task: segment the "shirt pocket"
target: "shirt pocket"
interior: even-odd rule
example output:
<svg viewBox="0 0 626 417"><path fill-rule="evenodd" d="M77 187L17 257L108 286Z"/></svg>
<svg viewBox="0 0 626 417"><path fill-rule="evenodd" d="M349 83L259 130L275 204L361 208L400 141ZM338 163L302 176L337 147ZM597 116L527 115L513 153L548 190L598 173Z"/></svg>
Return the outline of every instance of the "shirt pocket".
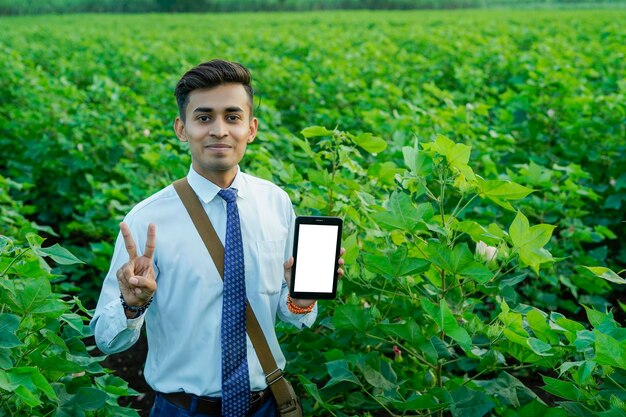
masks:
<svg viewBox="0 0 626 417"><path fill-rule="evenodd" d="M275 241L257 241L258 267L259 274L258 287L260 293L273 294L280 291L284 280L284 273L283 260L286 240L277 240Z"/></svg>

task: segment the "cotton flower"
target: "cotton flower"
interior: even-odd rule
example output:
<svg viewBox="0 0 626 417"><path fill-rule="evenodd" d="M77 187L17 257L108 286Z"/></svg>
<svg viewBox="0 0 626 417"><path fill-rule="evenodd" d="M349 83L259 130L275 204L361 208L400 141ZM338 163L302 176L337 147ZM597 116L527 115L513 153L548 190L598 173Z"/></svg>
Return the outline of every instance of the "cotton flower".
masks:
<svg viewBox="0 0 626 417"><path fill-rule="evenodd" d="M402 362L403 360L402 356L402 352L398 346L396 345L393 346L394 360L397 362Z"/></svg>
<svg viewBox="0 0 626 417"><path fill-rule="evenodd" d="M146 137L148 137L150 134L150 130L148 129L144 129L143 131L143 135Z"/></svg>
<svg viewBox="0 0 626 417"><path fill-rule="evenodd" d="M488 246L485 242L479 241L476 246L476 254L482 259L488 262L494 260L497 254L498 249L496 247Z"/></svg>

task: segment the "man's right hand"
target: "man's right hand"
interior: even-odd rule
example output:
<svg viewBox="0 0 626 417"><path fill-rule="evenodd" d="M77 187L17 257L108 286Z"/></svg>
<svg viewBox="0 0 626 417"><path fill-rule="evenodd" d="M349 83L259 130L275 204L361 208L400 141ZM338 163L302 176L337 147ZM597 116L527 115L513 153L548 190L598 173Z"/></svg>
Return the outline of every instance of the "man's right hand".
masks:
<svg viewBox="0 0 626 417"><path fill-rule="evenodd" d="M153 265L153 259L156 243L156 228L154 224L149 224L147 239L145 249L142 256L137 256L136 244L133 239L129 228L127 224L122 222L120 228L129 257L129 261L120 268L116 273L121 293L126 303L130 306L143 306L148 302L155 292L157 287Z"/></svg>

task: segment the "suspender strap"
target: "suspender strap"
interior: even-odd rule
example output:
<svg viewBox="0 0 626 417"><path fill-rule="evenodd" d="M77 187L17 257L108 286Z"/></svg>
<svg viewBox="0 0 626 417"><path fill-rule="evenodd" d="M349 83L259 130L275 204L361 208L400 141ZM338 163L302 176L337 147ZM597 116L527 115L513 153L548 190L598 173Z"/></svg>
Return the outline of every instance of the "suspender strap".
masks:
<svg viewBox="0 0 626 417"><path fill-rule="evenodd" d="M287 383L283 376L282 370L277 365L263 332L248 300L246 315L246 329L266 377L266 381L270 387L280 409L292 400ZM173 185L208 251L222 279L224 275L224 248L198 198L185 177L174 182Z"/></svg>

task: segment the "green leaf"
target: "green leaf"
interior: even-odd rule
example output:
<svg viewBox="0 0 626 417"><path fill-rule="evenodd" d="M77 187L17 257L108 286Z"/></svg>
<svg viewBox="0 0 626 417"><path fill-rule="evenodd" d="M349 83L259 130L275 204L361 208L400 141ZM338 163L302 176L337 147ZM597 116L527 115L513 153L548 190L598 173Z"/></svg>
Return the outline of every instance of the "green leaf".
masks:
<svg viewBox="0 0 626 417"><path fill-rule="evenodd" d="M72 398L71 403L76 406L83 410L92 411L97 411L103 407L108 397L106 393L100 390L90 387L80 387L76 393L76 395Z"/></svg>
<svg viewBox="0 0 626 417"><path fill-rule="evenodd" d="M470 278L480 283L485 283L493 277L493 273L486 266L479 262L475 261L473 256L466 243L456 245L452 250L445 245L433 242L428 244L427 251L429 255L429 259L432 263L449 272Z"/></svg>
<svg viewBox="0 0 626 417"><path fill-rule="evenodd" d="M386 391L392 390L397 388L397 384L391 381L385 377L382 373L375 369L367 363L363 363L358 365L365 379L368 383L374 387L382 389ZM385 362L381 362L381 364L386 364Z"/></svg>
<svg viewBox="0 0 626 417"><path fill-rule="evenodd" d="M427 220L433 217L434 213L431 203L423 203L418 205L414 205L409 195L401 192L394 192L391 196L387 204L387 210L372 214L372 218L380 225L391 230L398 229L402 231L412 232L417 230L422 220Z"/></svg>
<svg viewBox="0 0 626 417"><path fill-rule="evenodd" d="M518 408L523 404L538 397L532 390L527 387L519 380L505 371L501 371L497 378L483 381L478 380L474 381L475 384L483 389L486 394L494 398L498 399L501 405L506 405Z"/></svg>
<svg viewBox="0 0 626 417"><path fill-rule="evenodd" d="M83 320L83 318L79 315L75 313L66 313L61 316L61 320L65 322L71 327L81 334L82 334L85 326Z"/></svg>
<svg viewBox="0 0 626 417"><path fill-rule="evenodd" d="M598 417L626 417L626 409L622 408L620 408L616 405L612 405L609 410L608 410L598 413Z"/></svg>
<svg viewBox="0 0 626 417"><path fill-rule="evenodd" d="M540 402L542 400L534 399L532 401L525 405L521 408L517 410L507 410L508 414L504 413L504 417L567 417L567 414L565 410L558 408L551 408Z"/></svg>
<svg viewBox="0 0 626 417"><path fill-rule="evenodd" d="M534 353L541 356L553 356L553 353L546 353L552 349L551 345L538 339L533 337L526 338L527 345L531 348Z"/></svg>
<svg viewBox="0 0 626 417"><path fill-rule="evenodd" d="M418 143L416 138L414 147L403 147L402 150L405 164L413 174L419 177L425 177L431 174L433 169L433 161L431 157L424 152L421 152L418 147Z"/></svg>
<svg viewBox="0 0 626 417"><path fill-rule="evenodd" d="M451 395L454 401L450 408L453 417L480 417L484 416L496 406L483 392L473 391L463 386L451 392Z"/></svg>
<svg viewBox="0 0 626 417"><path fill-rule="evenodd" d="M433 395L429 392L422 395L415 394L410 397L405 401L399 401L391 399L390 402L394 407L400 410L405 411L425 410L427 409L434 411L448 407L448 403L441 403L438 398Z"/></svg>
<svg viewBox="0 0 626 417"><path fill-rule="evenodd" d="M527 318L528 324L537 338L545 342L552 344L558 344L559 340L557 335L550 327L547 321L547 317L545 316L536 309L531 309L527 314Z"/></svg>
<svg viewBox="0 0 626 417"><path fill-rule="evenodd" d="M345 249L345 252L343 256L344 261L346 265L350 265L354 263L357 259L359 254L359 249L357 239L357 233L354 233L343 240L343 245Z"/></svg>
<svg viewBox="0 0 626 417"><path fill-rule="evenodd" d="M626 343L621 342L616 339L597 330L594 330L595 342L595 353L596 351L595 361L599 364L604 365L608 365L620 368L626 370Z"/></svg>
<svg viewBox="0 0 626 417"><path fill-rule="evenodd" d="M333 323L336 329L356 330L362 333L364 333L372 323L372 315L370 310L356 305L345 304L337 306L333 318Z"/></svg>
<svg viewBox="0 0 626 417"><path fill-rule="evenodd" d="M473 187L469 183L474 184L476 180L475 174L468 164L471 151L471 146L455 143L443 135L438 135L433 143L425 143L421 146L426 150L434 151L445 157L450 167L457 175L454 182L455 186L463 191Z"/></svg>
<svg viewBox="0 0 626 417"><path fill-rule="evenodd" d="M451 311L445 299L440 300L439 305L434 304L424 297L420 297L421 304L426 313L426 315L435 321L440 331L442 331L448 336L457 342L465 351L469 351L471 347L471 339L466 330L459 325L455 317Z"/></svg>
<svg viewBox="0 0 626 417"><path fill-rule="evenodd" d="M13 362L11 354L11 350L7 348L0 348L0 369L1 370L4 369L8 369L13 367ZM0 375L1 377L2 372L0 371ZM1 383L0 387L2 387Z"/></svg>
<svg viewBox="0 0 626 417"><path fill-rule="evenodd" d="M31 278L23 280L23 288L19 291L16 292L16 301L19 313L24 314L31 313L38 307L45 303L52 292L50 283L47 278Z"/></svg>
<svg viewBox="0 0 626 417"><path fill-rule="evenodd" d="M81 263L85 263L76 257L66 249L62 247L57 243L50 247L46 248L42 248L36 249L36 252L42 256L48 256L52 258L56 263L63 265L69 265Z"/></svg>
<svg viewBox="0 0 626 417"><path fill-rule="evenodd" d="M475 243L482 241L489 245L494 246L498 245L502 239L501 237L493 234L488 230L481 225L476 222L472 221L463 221L452 225L454 229L460 232L468 234L472 239ZM496 225L492 225L496 227Z"/></svg>
<svg viewBox="0 0 626 417"><path fill-rule="evenodd" d="M326 365L327 370L331 378L328 382L323 388L328 388L333 386L341 382L349 382L357 385L362 386L361 382L358 378L349 368L348 362L345 360L334 360L336 361L327 362Z"/></svg>
<svg viewBox="0 0 626 417"><path fill-rule="evenodd" d="M325 128L326 127L318 126L312 126L306 128L301 131L301 134L306 138L316 137L323 136L332 136L334 132Z"/></svg>
<svg viewBox="0 0 626 417"><path fill-rule="evenodd" d="M316 385L304 376L302 375L297 375L298 379L308 394L314 398L322 407L328 410L335 410L343 407L336 406L326 403L322 398Z"/></svg>
<svg viewBox="0 0 626 417"><path fill-rule="evenodd" d="M394 324L382 323L377 326L387 335L407 341L410 345L415 346L419 345L426 341L420 330L420 326L414 321L409 321L402 323L392 323Z"/></svg>
<svg viewBox="0 0 626 417"><path fill-rule="evenodd" d="M579 389L572 383L567 381L563 381L549 377L543 376L543 380L546 385L540 388L549 393L558 397L563 398L574 401L580 401L584 399L584 397Z"/></svg>
<svg viewBox="0 0 626 417"><path fill-rule="evenodd" d="M605 280L619 284L626 284L626 279L621 277L609 268L603 267L596 267L582 266L598 277L605 279Z"/></svg>
<svg viewBox="0 0 626 417"><path fill-rule="evenodd" d="M41 405L42 403L37 396L36 396L24 386L20 385L15 388L13 392L24 402L27 406L34 407Z"/></svg>
<svg viewBox="0 0 626 417"><path fill-rule="evenodd" d="M95 380L97 387L111 394L118 396L136 395L132 393L135 391L129 388L127 382L121 378L117 377L113 375L107 374L95 378Z"/></svg>
<svg viewBox="0 0 626 417"><path fill-rule="evenodd" d="M395 250L390 252L385 256L366 253L363 256L363 261L366 268L374 273L378 273L390 279L410 275L414 275L428 270L430 266L430 262L422 258L412 258L408 256L408 250L403 246Z"/></svg>
<svg viewBox="0 0 626 417"><path fill-rule="evenodd" d="M0 370L0 389L11 392L15 387L13 386L9 380L7 372L1 369Z"/></svg>
<svg viewBox="0 0 626 417"><path fill-rule="evenodd" d="M599 327L605 320L605 319L609 316L605 314L593 309L583 305L587 314L587 318L588 318L590 324L595 328Z"/></svg>
<svg viewBox="0 0 626 417"><path fill-rule="evenodd" d="M40 248L43 243L46 240L34 233L29 233L25 235L30 248L36 251L36 249Z"/></svg>
<svg viewBox="0 0 626 417"><path fill-rule="evenodd" d="M15 334L19 326L20 320L18 316L12 314L4 313L0 315L0 348L11 348L16 347L22 345L22 342L17 338Z"/></svg>
<svg viewBox="0 0 626 417"><path fill-rule="evenodd" d="M48 382L36 367L20 367L18 368L13 368L7 372L8 379L12 386L16 387L15 391L26 403L36 405L40 404L38 392L40 391L44 393L50 400L54 401L58 399L54 391Z"/></svg>
<svg viewBox="0 0 626 417"><path fill-rule="evenodd" d="M552 255L548 251L543 248L549 241L556 226L545 224L530 226L527 218L519 210L516 216L510 227L509 232L514 248L518 250L521 264L529 266L538 273L539 266L544 263L553 261Z"/></svg>
<svg viewBox="0 0 626 417"><path fill-rule="evenodd" d="M479 195L482 197L486 197L491 199L512 200L518 200L524 198L534 191L534 190L510 181L494 180L485 180L479 177L477 179Z"/></svg>
<svg viewBox="0 0 626 417"><path fill-rule="evenodd" d="M403 323L392 323L394 324L384 323L378 324L378 328L383 331L386 335L399 338L407 342L412 346L419 349L431 363L435 363L438 357L437 353L431 342L424 337L421 332L421 327L414 321L408 321Z"/></svg>
<svg viewBox="0 0 626 417"><path fill-rule="evenodd" d="M366 151L370 153L377 153L381 152L386 149L387 143L381 138L377 137L370 133L363 133L359 135L352 137L354 143L362 148Z"/></svg>

